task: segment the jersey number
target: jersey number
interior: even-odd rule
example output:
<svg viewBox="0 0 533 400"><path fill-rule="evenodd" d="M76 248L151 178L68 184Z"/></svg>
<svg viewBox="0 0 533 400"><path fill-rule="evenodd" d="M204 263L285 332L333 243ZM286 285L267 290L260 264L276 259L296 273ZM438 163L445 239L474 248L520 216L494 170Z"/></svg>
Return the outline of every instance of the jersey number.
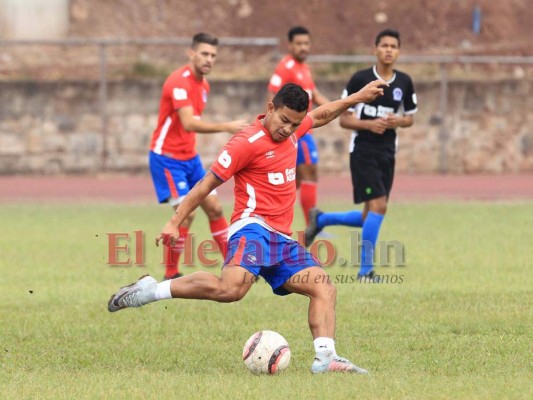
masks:
<svg viewBox="0 0 533 400"><path fill-rule="evenodd" d="M218 158L218 162L225 168L227 169L230 165L232 160L230 155L229 154L225 149L219 156Z"/></svg>

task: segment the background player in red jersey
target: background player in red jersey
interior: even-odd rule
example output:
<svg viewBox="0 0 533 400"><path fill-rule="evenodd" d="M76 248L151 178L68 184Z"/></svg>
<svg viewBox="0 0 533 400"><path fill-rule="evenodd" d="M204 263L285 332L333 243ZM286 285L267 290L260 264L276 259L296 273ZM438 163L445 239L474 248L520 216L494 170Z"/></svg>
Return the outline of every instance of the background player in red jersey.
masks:
<svg viewBox="0 0 533 400"><path fill-rule="evenodd" d="M310 52L311 40L309 31L305 27L297 26L290 29L288 33L288 54L279 62L270 80L268 87L268 101L272 101L274 96L284 84L289 83L299 84L308 94L310 99L309 110L313 109L313 104L322 105L330 101L316 88L309 68L305 61ZM317 146L310 130L299 139L296 172L296 183L300 191L300 201L307 227L309 223L309 210L317 206L317 191L318 173L317 169L318 157Z"/></svg>
<svg viewBox="0 0 533 400"><path fill-rule="evenodd" d="M284 85L267 107L267 115L260 115L253 124L232 137L222 150L205 177L195 186L156 239L156 243L179 240L179 228L187 218L205 199L211 191L233 176L235 181L235 203L232 215L227 257L220 276L203 271L159 283L150 276L142 277L135 283L121 289L111 297L108 303L108 311L113 312L130 307L139 307L154 301L173 298L204 299L220 302L238 301L245 296L258 276L262 276L271 286L275 294L282 295L297 293L310 298L308 318L316 353L311 369L313 373L340 372L368 373L363 369L337 355L334 341L336 288L318 262L304 247L290 237L296 195L295 164L297 153L297 140L311 128L327 124L356 103L370 101L383 94L382 81L374 81L350 96L324 105L308 113L309 96L300 86L293 84Z"/></svg>
<svg viewBox="0 0 533 400"><path fill-rule="evenodd" d="M200 118L206 103L210 87L205 77L211 70L215 62L217 51L218 39L204 33L198 33L193 38L191 47L188 51L189 63L173 72L166 80L163 86L157 127L153 133L150 148L149 159L150 169L155 189L160 203L168 203L176 209L193 186L206 174L196 149L196 133L236 132L246 126L245 120L215 123L205 121ZM212 234L224 257L226 249L228 225L214 190L211 196L206 197L200 205L208 217ZM173 248L165 246L165 279L181 276L178 266L180 256L183 251L185 240L194 217L192 212L180 227L180 239Z"/></svg>

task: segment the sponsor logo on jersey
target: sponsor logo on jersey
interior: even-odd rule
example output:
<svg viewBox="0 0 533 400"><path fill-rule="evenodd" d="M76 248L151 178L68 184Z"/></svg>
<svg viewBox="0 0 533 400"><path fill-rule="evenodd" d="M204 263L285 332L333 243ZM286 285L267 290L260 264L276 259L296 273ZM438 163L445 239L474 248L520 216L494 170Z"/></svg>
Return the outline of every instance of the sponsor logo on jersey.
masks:
<svg viewBox="0 0 533 400"><path fill-rule="evenodd" d="M293 168L287 169L286 168L285 173L287 180L287 182L295 181L296 169L294 166Z"/></svg>
<svg viewBox="0 0 533 400"><path fill-rule="evenodd" d="M280 172L270 172L267 174L269 183L270 183L273 185L281 185L285 183L283 174Z"/></svg>
<svg viewBox="0 0 533 400"><path fill-rule="evenodd" d="M247 257L247 261L252 264L256 264L257 263L257 259L253 254L249 254Z"/></svg>
<svg viewBox="0 0 533 400"><path fill-rule="evenodd" d="M204 88L203 93L203 102L206 103L207 101L207 92Z"/></svg>
<svg viewBox="0 0 533 400"><path fill-rule="evenodd" d="M394 108L390 107L385 107L380 105L376 107L374 106L365 104L363 110L363 114L364 114L370 117L376 118L380 118L392 113L394 113Z"/></svg>
<svg viewBox="0 0 533 400"><path fill-rule="evenodd" d="M179 182L178 183L178 189L185 189L187 185L186 182L182 181L181 181Z"/></svg>
<svg viewBox="0 0 533 400"><path fill-rule="evenodd" d="M273 158L274 156L275 155L273 150L269 151L265 153L265 157L268 159L269 158Z"/></svg>
<svg viewBox="0 0 533 400"><path fill-rule="evenodd" d="M277 87L281 85L282 81L282 79L279 75L275 74L271 77L270 82L270 84Z"/></svg>
<svg viewBox="0 0 533 400"><path fill-rule="evenodd" d="M401 101L403 97L403 90L402 92L401 88L395 88L393 91L393 97L394 101Z"/></svg>
<svg viewBox="0 0 533 400"><path fill-rule="evenodd" d="M174 99L178 101L182 100L186 100L188 96L187 97L187 92L185 89L176 87L176 88L173 89L173 95Z"/></svg>
<svg viewBox="0 0 533 400"><path fill-rule="evenodd" d="M273 185L280 185L285 184L285 183L294 181L296 176L296 167L292 167L294 168L289 168L285 169L285 175L281 172L270 172L267 174L269 183Z"/></svg>

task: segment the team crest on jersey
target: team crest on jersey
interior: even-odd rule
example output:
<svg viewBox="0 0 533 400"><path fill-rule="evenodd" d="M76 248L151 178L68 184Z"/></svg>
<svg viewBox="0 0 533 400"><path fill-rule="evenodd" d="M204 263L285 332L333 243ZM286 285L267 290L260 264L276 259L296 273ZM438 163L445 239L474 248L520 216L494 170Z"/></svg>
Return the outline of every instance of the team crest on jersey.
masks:
<svg viewBox="0 0 533 400"><path fill-rule="evenodd" d="M393 97L394 101L401 101L403 97L403 91L399 88L395 88L393 91Z"/></svg>
<svg viewBox="0 0 533 400"><path fill-rule="evenodd" d="M207 92L204 88L203 93L203 102L206 103L207 101Z"/></svg>

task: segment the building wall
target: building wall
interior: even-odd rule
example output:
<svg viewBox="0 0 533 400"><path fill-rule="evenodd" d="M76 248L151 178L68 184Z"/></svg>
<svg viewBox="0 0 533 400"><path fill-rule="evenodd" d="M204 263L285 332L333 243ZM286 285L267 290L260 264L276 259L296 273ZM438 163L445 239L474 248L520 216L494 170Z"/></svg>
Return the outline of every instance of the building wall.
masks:
<svg viewBox="0 0 533 400"><path fill-rule="evenodd" d="M69 0L0 0L0 38L5 39L55 39L64 38L67 34L69 30L69 18L70 13L69 4Z"/></svg>
<svg viewBox="0 0 533 400"><path fill-rule="evenodd" d="M0 82L0 174L27 173L47 174L70 173L93 173L103 170L122 172L136 172L147 171L147 151L156 120L162 81L123 81L109 83L106 111L107 136L106 140L107 156L103 157L104 143L97 82L75 82L48 83L38 82ZM533 106L531 98L532 83L528 81L507 80L496 82L450 82L447 115L443 118L439 110L440 83L436 82L418 83L416 87L420 106L413 127L399 130L400 141L397 160L397 171L417 173L438 172L444 168L450 173L478 173L533 172ZM266 93L266 82L221 82L211 82L212 88L204 118L210 120L221 120L245 118L251 121L263 110ZM350 133L340 128L337 121L315 131L320 153L321 173L337 173L348 170L348 145ZM230 135L222 133L213 135L198 135L198 148L205 164L209 165ZM322 91L331 98L338 98L345 82L330 82L317 82ZM446 130L441 129L444 120Z"/></svg>

